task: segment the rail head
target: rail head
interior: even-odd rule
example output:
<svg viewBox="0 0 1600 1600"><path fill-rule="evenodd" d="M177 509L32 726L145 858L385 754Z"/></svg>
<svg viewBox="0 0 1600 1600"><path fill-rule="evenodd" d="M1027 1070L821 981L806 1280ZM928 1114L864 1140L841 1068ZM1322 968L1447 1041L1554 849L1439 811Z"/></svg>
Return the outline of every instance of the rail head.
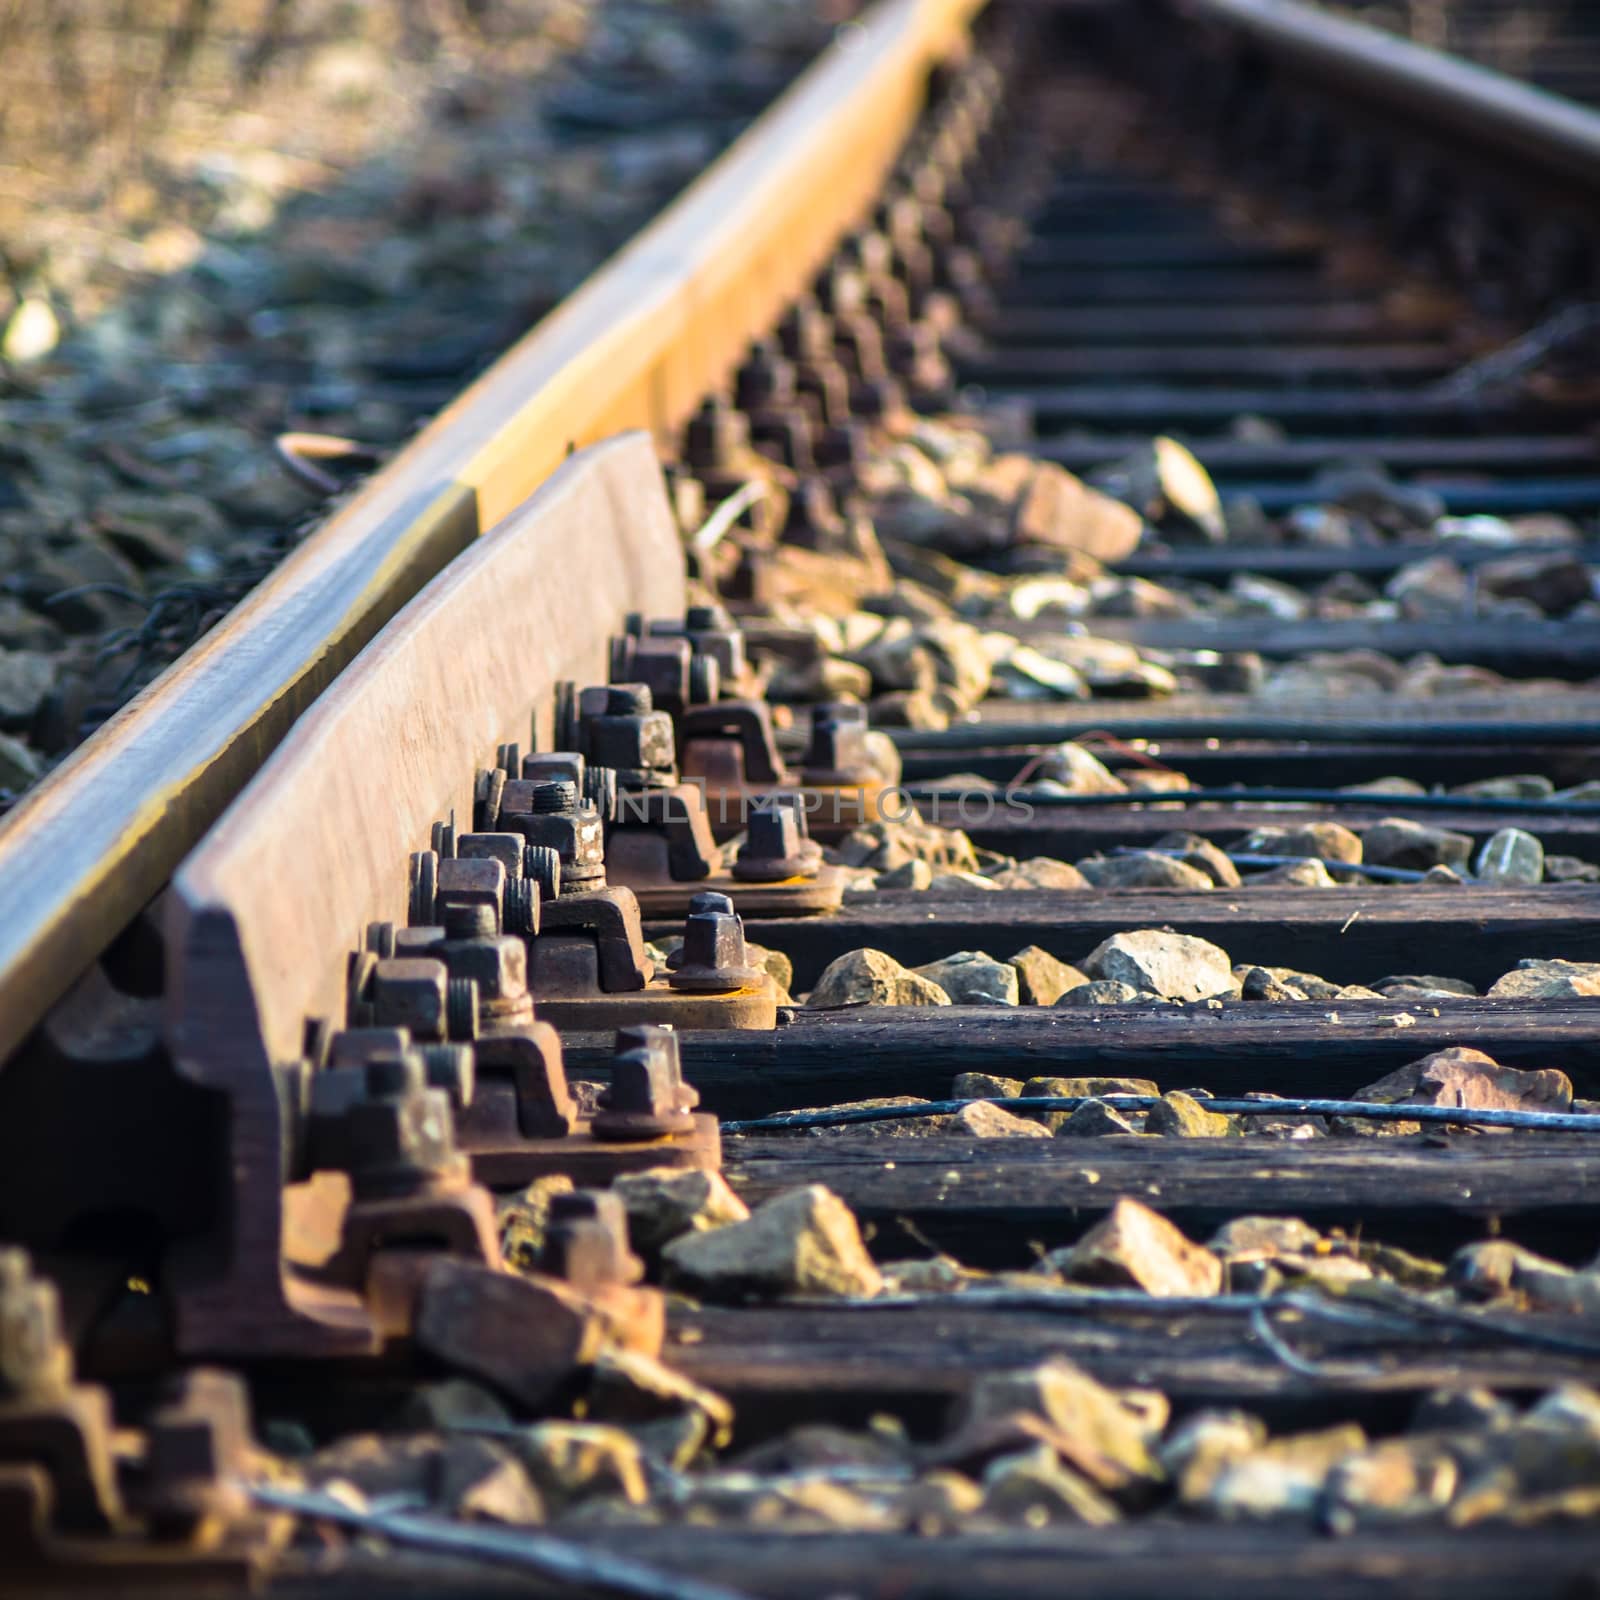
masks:
<svg viewBox="0 0 1600 1600"><path fill-rule="evenodd" d="M1374 100L1502 153L1512 154L1565 181L1589 190L1600 188L1600 113L1444 52L1417 45L1397 35L1296 0L1176 0L1182 13L1226 28L1270 54L1352 96Z"/></svg>

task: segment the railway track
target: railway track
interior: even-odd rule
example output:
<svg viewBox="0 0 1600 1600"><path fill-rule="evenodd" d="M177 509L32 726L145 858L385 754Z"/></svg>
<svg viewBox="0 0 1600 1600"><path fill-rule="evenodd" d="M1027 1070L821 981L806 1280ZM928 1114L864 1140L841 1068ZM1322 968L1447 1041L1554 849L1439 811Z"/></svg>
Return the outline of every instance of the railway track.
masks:
<svg viewBox="0 0 1600 1600"><path fill-rule="evenodd" d="M1414 1L1407 4L1348 8L1364 21L1400 32L1429 47L1442 49L1560 96L1593 105L1600 93L1592 15L1582 6L1558 0L1546 5L1508 5L1494 0Z"/></svg>
<svg viewBox="0 0 1600 1600"><path fill-rule="evenodd" d="M0 1526L29 1584L490 1592L516 1581L638 1595L1059 1593L1064 1575L1103 1593L1217 1592L1576 1593L1592 1578L1600 1435L1593 1251L1600 855L1594 577L1600 494L1591 370L1596 118L1296 7L1227 0L1117 7L893 0L866 15L688 194L360 491L231 617L1 824L0 1234L27 1248L0 1258Z"/></svg>

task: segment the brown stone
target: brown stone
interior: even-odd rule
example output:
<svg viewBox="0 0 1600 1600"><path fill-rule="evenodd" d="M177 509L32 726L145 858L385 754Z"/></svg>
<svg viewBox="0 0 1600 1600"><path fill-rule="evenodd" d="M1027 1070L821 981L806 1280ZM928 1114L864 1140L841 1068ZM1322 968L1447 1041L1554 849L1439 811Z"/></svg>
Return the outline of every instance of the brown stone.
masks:
<svg viewBox="0 0 1600 1600"><path fill-rule="evenodd" d="M597 1359L606 1340L606 1321L596 1307L559 1281L514 1275L466 1261L442 1259L428 1267L419 1295L415 1337L420 1348L447 1366L480 1379L531 1409L545 1405Z"/></svg>
<svg viewBox="0 0 1600 1600"><path fill-rule="evenodd" d="M1109 1213L1075 1245L1053 1253L1046 1259L1072 1281L1116 1287L1135 1287L1155 1297L1213 1296L1221 1290L1223 1265L1213 1253L1190 1240L1162 1216L1129 1197L1119 1198Z"/></svg>
<svg viewBox="0 0 1600 1600"><path fill-rule="evenodd" d="M1053 1005L1065 992L1090 981L1079 969L1060 960L1037 946L1029 946L1009 957L1009 962L1017 971L1019 983L1019 1004L1046 1006Z"/></svg>
<svg viewBox="0 0 1600 1600"><path fill-rule="evenodd" d="M1555 1069L1526 1070L1502 1066L1481 1050L1454 1046L1419 1059L1358 1091L1354 1098L1369 1101L1515 1110L1565 1112L1571 1109L1574 1087L1565 1073Z"/></svg>
<svg viewBox="0 0 1600 1600"><path fill-rule="evenodd" d="M672 1278L722 1296L803 1294L853 1297L876 1295L882 1288L882 1276L866 1251L854 1216L844 1202L823 1186L813 1185L780 1193L757 1208L748 1220L709 1232L686 1234L665 1247L664 1260Z"/></svg>

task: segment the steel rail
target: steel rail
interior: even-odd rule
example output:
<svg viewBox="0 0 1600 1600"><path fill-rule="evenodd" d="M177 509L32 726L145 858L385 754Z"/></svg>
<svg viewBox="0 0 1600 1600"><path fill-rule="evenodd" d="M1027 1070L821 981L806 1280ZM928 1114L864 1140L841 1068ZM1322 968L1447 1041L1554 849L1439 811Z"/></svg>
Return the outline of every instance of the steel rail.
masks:
<svg viewBox="0 0 1600 1600"><path fill-rule="evenodd" d="M1386 31L1330 13L1297 0L1177 0L1183 14L1220 24L1270 53L1348 93L1385 104L1413 119L1423 119L1503 154L1515 154L1589 190L1600 186L1600 113L1461 58L1420 46Z"/></svg>
<svg viewBox="0 0 1600 1600"><path fill-rule="evenodd" d="M959 54L981 0L883 0L839 39L683 196L464 393L213 630L25 797L0 825L0 1058L6 1055L148 901L318 694L433 575L528 497L573 449L640 427L665 440L734 369L746 345L807 282L846 230L867 211L922 104L930 68Z"/></svg>

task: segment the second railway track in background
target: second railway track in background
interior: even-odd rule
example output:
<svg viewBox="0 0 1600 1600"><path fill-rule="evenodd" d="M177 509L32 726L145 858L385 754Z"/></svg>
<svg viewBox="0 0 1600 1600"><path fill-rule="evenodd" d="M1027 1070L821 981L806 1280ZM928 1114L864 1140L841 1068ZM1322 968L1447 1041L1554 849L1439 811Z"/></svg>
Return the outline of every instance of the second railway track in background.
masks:
<svg viewBox="0 0 1600 1600"><path fill-rule="evenodd" d="M678 204L363 488L243 606L0 824L0 1237L28 1247L0 1261L0 1522L26 1576L313 1592L499 1592L489 1567L438 1566L444 1548L611 1593L1170 1594L1580 1592L1594 1574L1600 1447L1597 1239L1600 1111L1600 462L1593 373L1600 118L1300 6L1232 0L1122 6L891 0L867 14ZM639 1287L608 1183L643 1168L716 1169L758 1216L664 1245L671 1204L623 1186L650 1287ZM241 1487L270 1477L303 1528L350 1521L425 1553L379 1562L358 1542L322 1564ZM507 1483L533 1483L559 1546L446 1520L477 1479L480 1518L535 1521ZM154 1381L202 1361L243 1372L277 1469L250 1454L237 1389L213 1373L160 1400ZM455 1373L486 1386L489 1411L405 1401L405 1385ZM505 1209L518 1190L564 1174L581 1193ZM695 1454L731 1428L734 1470ZM653 1356L732 1404L673 1387ZM366 1429L433 1440L348 1447ZM906 805L961 834L905 828Z"/></svg>

